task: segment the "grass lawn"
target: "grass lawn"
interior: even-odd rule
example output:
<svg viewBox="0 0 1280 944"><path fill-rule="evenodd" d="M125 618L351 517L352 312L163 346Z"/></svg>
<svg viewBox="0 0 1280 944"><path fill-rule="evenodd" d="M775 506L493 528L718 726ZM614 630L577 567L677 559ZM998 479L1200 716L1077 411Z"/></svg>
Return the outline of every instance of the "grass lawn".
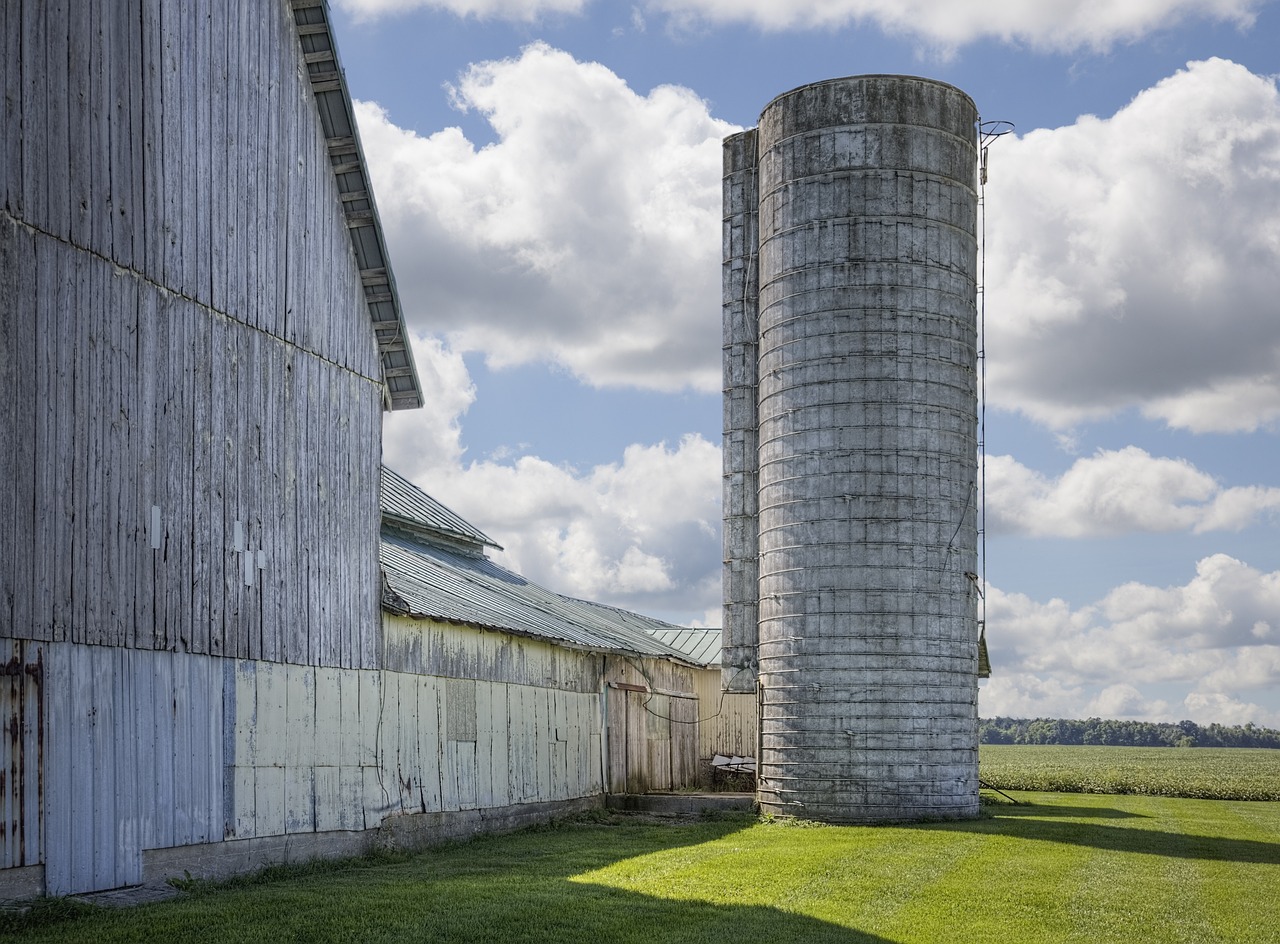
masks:
<svg viewBox="0 0 1280 944"><path fill-rule="evenodd" d="M833 827L760 822L751 817L659 825L603 816L427 852L410 858L321 866L219 888L203 888L181 900L116 912L71 908L55 902L14 936L27 941L252 941L645 942L999 942L1126 942L1275 942L1280 939L1280 803L1183 799L1149 796L1024 793L1018 805L989 805L983 818L970 822L888 827Z"/></svg>

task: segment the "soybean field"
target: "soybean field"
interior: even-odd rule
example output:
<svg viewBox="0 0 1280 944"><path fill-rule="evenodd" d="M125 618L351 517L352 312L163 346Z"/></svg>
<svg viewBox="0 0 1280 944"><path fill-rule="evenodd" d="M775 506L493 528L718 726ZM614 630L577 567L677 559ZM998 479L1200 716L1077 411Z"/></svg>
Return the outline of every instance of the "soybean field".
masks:
<svg viewBox="0 0 1280 944"><path fill-rule="evenodd" d="M982 745L980 749L980 777L985 785L996 789L1070 793L1128 794L1226 800L1280 800L1280 750L1231 748L1149 748L1061 745Z"/></svg>

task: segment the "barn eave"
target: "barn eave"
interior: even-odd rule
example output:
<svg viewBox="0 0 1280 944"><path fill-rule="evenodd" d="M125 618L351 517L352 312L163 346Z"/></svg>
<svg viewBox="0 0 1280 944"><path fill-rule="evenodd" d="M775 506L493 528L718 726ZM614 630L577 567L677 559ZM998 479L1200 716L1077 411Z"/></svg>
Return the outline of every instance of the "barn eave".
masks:
<svg viewBox="0 0 1280 944"><path fill-rule="evenodd" d="M327 0L289 0L309 80L336 181L353 250L361 275L367 308L377 340L384 392L384 407L389 410L413 409L423 406L422 390L415 366L406 325L390 261L346 82L331 30Z"/></svg>

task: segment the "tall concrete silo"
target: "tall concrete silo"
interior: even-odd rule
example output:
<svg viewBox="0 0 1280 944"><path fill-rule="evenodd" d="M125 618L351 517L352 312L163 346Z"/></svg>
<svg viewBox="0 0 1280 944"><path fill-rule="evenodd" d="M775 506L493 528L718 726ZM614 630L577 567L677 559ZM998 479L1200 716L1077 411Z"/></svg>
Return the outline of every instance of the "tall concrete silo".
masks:
<svg viewBox="0 0 1280 944"><path fill-rule="evenodd" d="M949 85L921 78L878 75L830 80L789 91L766 106L757 127L725 141L725 683L731 691L760 685L759 797L763 811L835 823L976 815L977 781L976 252L976 108L966 94Z"/></svg>

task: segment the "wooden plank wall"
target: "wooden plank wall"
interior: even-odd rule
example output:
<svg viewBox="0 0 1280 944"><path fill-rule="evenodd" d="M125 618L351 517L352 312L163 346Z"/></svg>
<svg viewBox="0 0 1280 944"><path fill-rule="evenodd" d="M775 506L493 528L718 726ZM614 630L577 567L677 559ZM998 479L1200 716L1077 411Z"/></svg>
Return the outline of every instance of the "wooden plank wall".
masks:
<svg viewBox="0 0 1280 944"><path fill-rule="evenodd" d="M481 808L589 796L602 791L600 694L603 657L512 635L386 615L384 633L389 671L383 674L388 687L384 710L400 732L395 740L383 732L383 743L397 742L395 758L385 757L383 767L396 770L391 810L404 813Z"/></svg>
<svg viewBox="0 0 1280 944"><path fill-rule="evenodd" d="M423 624L457 637L454 658L469 650L478 665L500 650L515 656L484 678L466 678L425 671L369 671L240 661L226 696L233 703L234 731L228 756L227 836L241 838L303 832L376 828L387 815L482 809L590 796L602 792L599 657L531 640L387 617L391 637ZM552 687L543 671L568 659L582 661L582 675L596 669L594 688Z"/></svg>
<svg viewBox="0 0 1280 944"><path fill-rule="evenodd" d="M699 702L699 729L697 755L700 761L709 761L715 754L755 756L757 748L756 738L757 722L756 698L754 693L724 692L722 688L722 672L718 667L710 670L699 670L694 673L695 688Z"/></svg>
<svg viewBox="0 0 1280 944"><path fill-rule="evenodd" d="M695 669L658 659L611 656L606 660L605 670L608 752L608 780L610 793L640 793L676 790L692 786L698 782L698 756L699 702L694 685Z"/></svg>
<svg viewBox="0 0 1280 944"><path fill-rule="evenodd" d="M127 0L95 7L43 0L13 0L0 11L4 121L0 130L0 359L0 474L14 486L0 500L0 637L201 653L296 663L371 668L378 664L378 493L382 394L376 345L287 3L276 0L232 0L222 7Z"/></svg>

